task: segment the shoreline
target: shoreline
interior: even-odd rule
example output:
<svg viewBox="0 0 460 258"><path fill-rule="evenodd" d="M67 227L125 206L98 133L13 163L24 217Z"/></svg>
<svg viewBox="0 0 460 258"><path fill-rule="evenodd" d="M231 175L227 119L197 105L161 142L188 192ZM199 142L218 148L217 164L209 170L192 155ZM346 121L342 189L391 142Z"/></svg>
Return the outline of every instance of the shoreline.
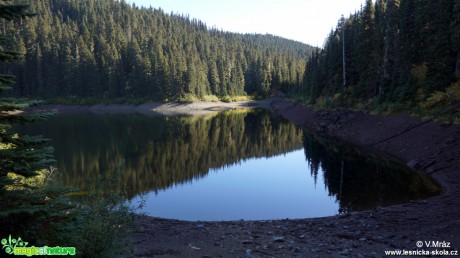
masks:
<svg viewBox="0 0 460 258"><path fill-rule="evenodd" d="M385 257L384 251L399 250L433 249L426 246L421 248L416 245L418 241L444 241L450 243L450 247L443 250L460 250L460 181L458 176L460 172L460 127L452 125L443 125L432 122L372 147L372 144L402 131L411 126L417 125L420 121L407 115L374 116L357 112L328 111L316 112L288 99L272 98L266 107L318 135L360 148L373 153L389 155L414 168L425 172L433 177L443 188L441 195L431 198L372 210L320 218L259 221L190 222L144 216L138 218L136 223L140 229L129 237L133 240L136 257L325 257L341 257L345 256L362 257Z"/></svg>
<svg viewBox="0 0 460 258"><path fill-rule="evenodd" d="M24 113L42 111L61 113L78 113L82 112L97 113L139 113L147 115L181 116L204 115L219 111L223 111L236 109L253 108L257 107L264 108L268 108L273 99L266 99L258 101L252 100L247 101L231 102L228 103L219 101L215 102L200 102L186 103L170 102L166 103L156 102L150 102L137 105L129 104L115 104L77 105L51 104L27 108Z"/></svg>
<svg viewBox="0 0 460 258"><path fill-rule="evenodd" d="M345 256L362 257L384 257L387 250L414 250L418 249L433 250L427 247L421 248L416 246L417 241L445 241L450 243L450 247L444 250L460 250L460 159L460 126L446 125L430 122L389 140L373 145L422 122L405 114L398 114L386 116L375 116L358 112L332 111L314 111L288 99L274 97L261 101L248 101L227 103L219 102L198 102L186 104L174 103L149 103L138 105L95 105L89 106L67 105L50 105L32 108L26 111L52 111L64 113L86 112L103 113L130 113L134 112L153 115L204 115L214 112L242 108L260 107L272 110L294 123L321 137L373 153L389 156L415 169L425 172L434 178L443 188L441 195L431 198L372 210L319 218L259 221L224 221L220 222L182 221L144 216L140 216L136 221L139 230L129 235L133 242L136 257L321 257L341 257Z"/></svg>

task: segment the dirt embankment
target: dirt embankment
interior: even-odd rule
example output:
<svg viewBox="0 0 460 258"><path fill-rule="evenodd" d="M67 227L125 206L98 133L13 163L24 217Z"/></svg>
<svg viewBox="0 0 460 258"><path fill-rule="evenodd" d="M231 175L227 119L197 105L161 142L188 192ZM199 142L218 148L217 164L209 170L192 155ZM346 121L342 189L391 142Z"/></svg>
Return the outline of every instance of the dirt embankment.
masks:
<svg viewBox="0 0 460 258"><path fill-rule="evenodd" d="M314 219L260 221L210 222L188 222L144 217L137 220L140 230L132 235L136 257L385 257L385 250L422 250L429 251L440 250L450 251L460 250L460 127L451 125L442 125L432 122L416 128L382 143L375 144L421 122L406 115L374 116L361 113L336 111L322 112L315 112L286 99L271 99L270 108L297 124L323 136L354 145L372 152L389 155L413 167L424 171L434 177L444 188L443 194L435 198L367 211ZM417 247L417 241L444 241L446 247L430 248L423 242L423 247Z"/></svg>

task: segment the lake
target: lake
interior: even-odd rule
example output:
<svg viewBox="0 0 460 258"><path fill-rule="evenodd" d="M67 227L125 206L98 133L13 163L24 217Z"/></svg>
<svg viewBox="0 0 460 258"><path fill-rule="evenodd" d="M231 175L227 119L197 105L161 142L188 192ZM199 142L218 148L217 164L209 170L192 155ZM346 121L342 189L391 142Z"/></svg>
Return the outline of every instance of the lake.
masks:
<svg viewBox="0 0 460 258"><path fill-rule="evenodd" d="M227 220L257 220L307 218L335 215L342 211L365 210L434 196L440 192L439 186L425 174L410 170L390 160L366 155L345 146L338 146L314 136L266 109L224 111L204 116L166 117L141 114L96 114L92 113L58 114L45 121L31 123L15 128L20 134L41 135L52 140L61 182L84 190L97 184L99 178L110 179L111 184L98 185L105 191L124 191L126 200L134 205L142 201L144 205L140 211L152 216L186 220L216 221Z"/></svg>

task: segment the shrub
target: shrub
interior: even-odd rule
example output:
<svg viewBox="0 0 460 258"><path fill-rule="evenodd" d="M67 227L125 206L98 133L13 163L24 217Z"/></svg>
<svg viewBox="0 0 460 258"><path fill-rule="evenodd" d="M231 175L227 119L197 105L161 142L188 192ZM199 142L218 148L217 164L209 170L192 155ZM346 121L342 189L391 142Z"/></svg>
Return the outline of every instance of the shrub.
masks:
<svg viewBox="0 0 460 258"><path fill-rule="evenodd" d="M225 96L221 98L221 101L228 103L232 102L233 101L231 97L229 95L225 95Z"/></svg>
<svg viewBox="0 0 460 258"><path fill-rule="evenodd" d="M10 235L19 237L29 242L29 246L63 246L76 247L77 257L125 257L132 256L132 247L127 237L133 228L133 223L135 216L131 207L125 203L123 193L119 192L104 192L103 189L117 189L113 186L119 182L119 172L117 171L111 174L111 179L102 178L86 192L76 192L76 190L66 186L62 186L56 179L56 170L40 170L37 177L28 178L16 177L18 187L11 187L0 195L0 233L2 237Z"/></svg>
<svg viewBox="0 0 460 258"><path fill-rule="evenodd" d="M202 99L203 101L212 102L218 102L219 100L217 96L213 95L204 95Z"/></svg>
<svg viewBox="0 0 460 258"><path fill-rule="evenodd" d="M183 96L178 99L178 102L185 103L191 103L199 101L199 100L194 94L190 93L185 93Z"/></svg>
<svg viewBox="0 0 460 258"><path fill-rule="evenodd" d="M455 103L460 101L460 81L455 81L457 82L453 83L443 91L436 91L433 93L431 93L429 97L423 102L421 104L422 107L428 109L445 106L446 105Z"/></svg>
<svg viewBox="0 0 460 258"><path fill-rule="evenodd" d="M255 97L244 95L237 95L239 96L234 96L232 97L234 102L235 100L236 102L240 101L244 101L253 100L254 98Z"/></svg>

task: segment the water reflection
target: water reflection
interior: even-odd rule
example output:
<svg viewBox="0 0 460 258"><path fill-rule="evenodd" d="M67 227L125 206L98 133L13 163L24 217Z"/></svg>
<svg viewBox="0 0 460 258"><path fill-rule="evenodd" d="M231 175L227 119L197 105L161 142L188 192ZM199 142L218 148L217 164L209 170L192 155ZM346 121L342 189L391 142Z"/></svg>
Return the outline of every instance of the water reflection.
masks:
<svg viewBox="0 0 460 258"><path fill-rule="evenodd" d="M108 179L114 164L123 164L123 173L119 187L127 190L129 198L141 193L152 190L156 191L206 176L209 170L238 163L252 157L269 157L302 147L302 131L290 123L263 110L251 112L247 110L239 110L219 113L207 116L191 117L149 117L138 114L103 115L97 114L78 114L58 115L45 122L37 122L27 130L29 134L41 134L52 139L58 166L62 174L64 183L84 188L87 181L101 173Z"/></svg>
<svg viewBox="0 0 460 258"><path fill-rule="evenodd" d="M348 147L329 144L324 140L313 137L305 133L303 140L306 159L309 161L311 174L315 179L322 175L330 196L336 196L342 212L353 210L366 210L381 206L387 206L407 202L411 200L423 199L439 194L441 189L435 181L424 173L413 171L402 165L388 159L379 158L366 154L360 153L356 150Z"/></svg>
<svg viewBox="0 0 460 258"><path fill-rule="evenodd" d="M61 114L43 122L37 122L16 129L22 133L41 134L52 140L63 183L85 189L88 184L95 184L99 175L109 179L114 172L113 165L121 165L122 172L118 182L118 190L126 191L128 200L144 194L151 201L149 214L184 219L216 220L225 219L256 219L314 217L336 214L339 206L345 209L362 210L431 196L439 192L439 188L426 175L408 170L391 162L361 155L350 149L329 144L311 136L289 122L266 110L237 110L196 117L164 117L135 114ZM208 215L222 204L231 208L225 213L221 208L215 217ZM206 198L215 200L206 207L198 207L197 203ZM188 207L184 212L170 207ZM172 199L165 196L176 196L182 192L182 196ZM249 200L258 193L258 199ZM254 204L269 203L263 207ZM162 209L160 199L166 204ZM193 198L193 191L200 193ZM161 213L169 209L173 213ZM228 216L232 211L236 211L235 215ZM219 198L218 191L223 194Z"/></svg>

